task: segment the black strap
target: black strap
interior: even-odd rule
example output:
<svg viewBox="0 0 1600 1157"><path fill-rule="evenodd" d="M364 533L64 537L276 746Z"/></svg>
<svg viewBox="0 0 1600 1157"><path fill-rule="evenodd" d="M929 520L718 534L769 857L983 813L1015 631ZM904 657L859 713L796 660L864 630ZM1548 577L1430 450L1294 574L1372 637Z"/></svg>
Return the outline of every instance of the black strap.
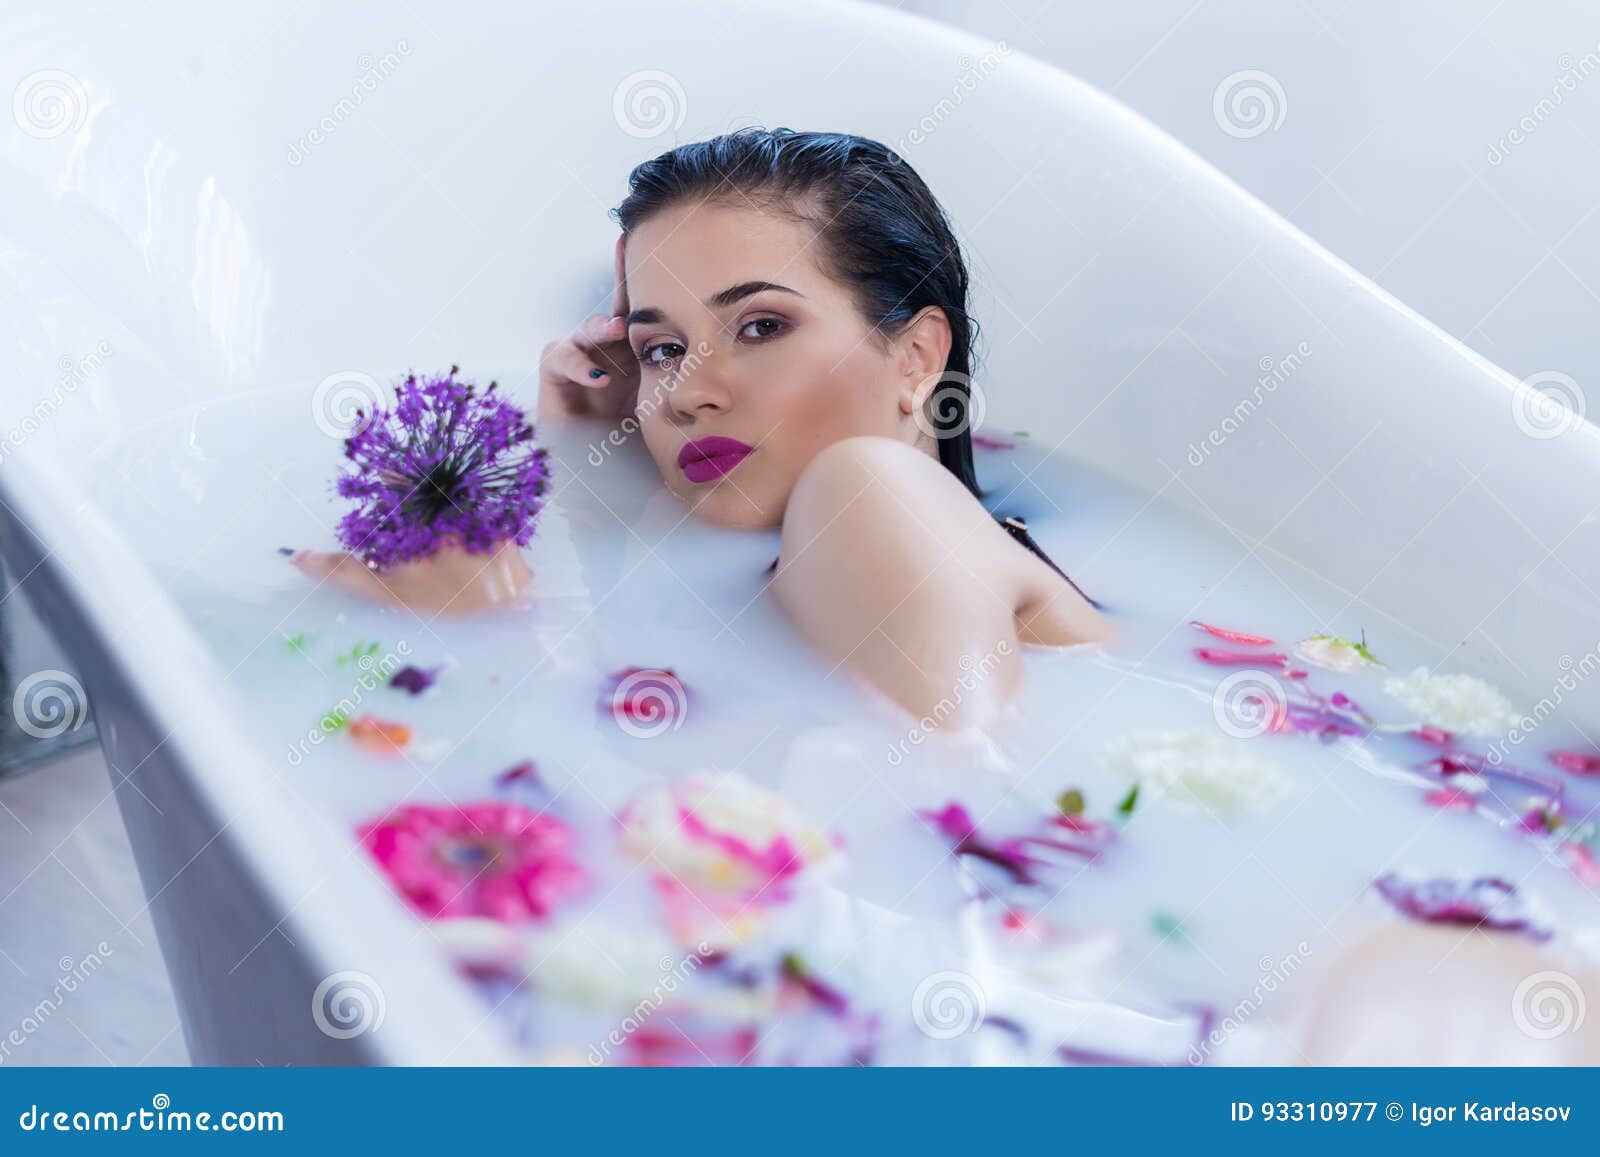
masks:
<svg viewBox="0 0 1600 1157"><path fill-rule="evenodd" d="M1102 604L1088 595L1058 566L1046 554L1029 533L1026 521L1019 516L1003 516L1000 520L1003 527L1010 535L1043 561L1093 607L1097 610L1103 610Z"/></svg>
<svg viewBox="0 0 1600 1157"><path fill-rule="evenodd" d="M1058 566L1046 554L1029 533L1026 521L1019 516L1005 516L999 519L1002 526L1010 535L1043 561L1096 610L1104 610L1103 605L1087 594ZM775 573L780 563L776 557L767 569L767 573Z"/></svg>

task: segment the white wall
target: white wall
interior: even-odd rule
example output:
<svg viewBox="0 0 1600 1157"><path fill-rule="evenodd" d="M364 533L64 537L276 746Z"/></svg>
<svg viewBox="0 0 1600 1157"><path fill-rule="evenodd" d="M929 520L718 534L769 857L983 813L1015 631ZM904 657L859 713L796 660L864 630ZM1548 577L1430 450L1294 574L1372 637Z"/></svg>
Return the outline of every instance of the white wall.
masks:
<svg viewBox="0 0 1600 1157"><path fill-rule="evenodd" d="M1111 5L1084 0L908 0L899 7L948 21L1058 65L1116 96L1191 147L1327 247L1436 323L1519 377L1551 371L1570 376L1600 414L1600 2L1588 0L1128 0ZM1266 73L1277 83L1282 99L1264 81L1260 89L1283 119L1253 135L1232 135L1215 115L1214 98L1223 80L1246 69ZM1250 133L1255 125L1235 121L1233 133Z"/></svg>

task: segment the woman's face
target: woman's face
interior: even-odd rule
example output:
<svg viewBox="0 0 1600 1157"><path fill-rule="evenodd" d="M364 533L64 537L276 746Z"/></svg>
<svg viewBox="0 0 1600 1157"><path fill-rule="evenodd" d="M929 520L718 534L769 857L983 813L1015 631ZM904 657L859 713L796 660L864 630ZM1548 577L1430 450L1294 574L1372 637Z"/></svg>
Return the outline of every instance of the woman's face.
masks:
<svg viewBox="0 0 1600 1157"><path fill-rule="evenodd" d="M821 449L846 437L871 434L932 446L911 416L920 384L943 369L949 348L948 322L938 309L927 310L902 334L887 342L872 330L848 290L823 272L813 230L783 212L702 202L679 206L650 217L627 236L625 253L630 345L643 364L637 413L647 446L670 489L690 503L697 516L720 525L753 528L779 525L798 475Z"/></svg>

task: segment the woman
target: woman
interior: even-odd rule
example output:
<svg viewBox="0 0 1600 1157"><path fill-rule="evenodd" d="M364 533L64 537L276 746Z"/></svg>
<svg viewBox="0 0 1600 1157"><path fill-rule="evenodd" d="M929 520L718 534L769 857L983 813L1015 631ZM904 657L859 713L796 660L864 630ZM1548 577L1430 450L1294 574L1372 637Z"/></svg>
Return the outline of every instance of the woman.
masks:
<svg viewBox="0 0 1600 1157"><path fill-rule="evenodd" d="M831 660L857 673L912 713L959 727L987 725L1003 708L1021 680L1020 644L1065 645L1105 640L1110 628L1094 607L1032 543L1018 520L994 521L980 504L966 415L973 340L965 262L943 211L915 171L882 144L850 135L748 129L672 150L637 167L616 216L623 228L615 252L616 286L610 315L591 316L571 337L546 346L540 365L540 412L545 419L638 417L643 439L666 484L704 520L735 528L783 528L771 592L801 632ZM388 597L472 607L512 598L527 580L518 556L511 550L489 559L436 558L380 580ZM301 554L295 560L306 569L374 592L377 575L338 556ZM947 711L957 680L979 659L991 676Z"/></svg>

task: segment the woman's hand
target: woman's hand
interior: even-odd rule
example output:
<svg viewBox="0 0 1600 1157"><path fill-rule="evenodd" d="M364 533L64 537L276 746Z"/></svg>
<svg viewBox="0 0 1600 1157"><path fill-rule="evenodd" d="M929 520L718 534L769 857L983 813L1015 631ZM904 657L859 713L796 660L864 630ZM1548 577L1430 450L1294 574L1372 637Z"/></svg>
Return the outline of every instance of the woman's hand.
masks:
<svg viewBox="0 0 1600 1157"><path fill-rule="evenodd" d="M530 587L533 577L515 542L503 542L490 553L471 553L455 541L443 543L431 555L376 571L354 555L342 552L295 551L289 561L311 577L334 584L366 598L386 604L406 606L417 612L460 614L499 608L517 602Z"/></svg>
<svg viewBox="0 0 1600 1157"><path fill-rule="evenodd" d="M570 337L547 344L540 359L538 413L545 417L595 417L618 420L635 412L641 369L627 338L626 316L628 311L623 260L624 238L619 237L614 254L614 289L610 315L591 315Z"/></svg>

